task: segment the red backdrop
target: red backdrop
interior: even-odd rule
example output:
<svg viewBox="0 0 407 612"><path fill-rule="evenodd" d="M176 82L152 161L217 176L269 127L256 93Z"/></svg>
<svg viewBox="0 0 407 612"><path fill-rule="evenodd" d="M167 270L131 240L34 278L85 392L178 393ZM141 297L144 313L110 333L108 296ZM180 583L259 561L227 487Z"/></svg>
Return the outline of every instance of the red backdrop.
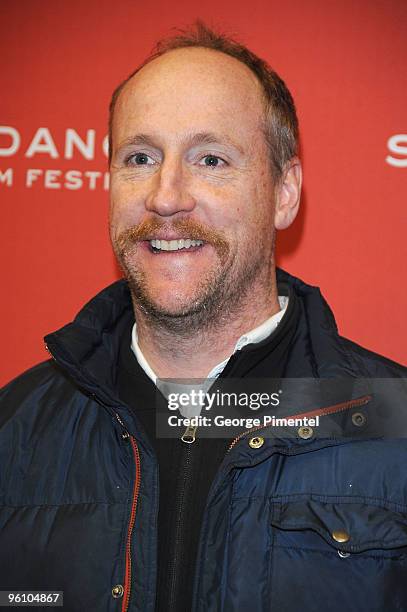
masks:
<svg viewBox="0 0 407 612"><path fill-rule="evenodd" d="M85 301L119 276L111 251L107 231L107 193L103 182L107 164L102 144L106 133L107 108L112 89L144 58L158 38L169 33L172 27L187 25L198 17L236 35L281 73L295 97L301 125L305 183L302 212L292 228L278 235L278 262L285 269L320 287L335 311L341 333L395 360L406 361L404 318L407 310L406 267L407 123L406 108L407 3L403 0L344 0L330 4L322 0L213 1L180 3L100 0L2 2L1 19L2 79L0 127L0 193L3 214L2 259L4 263L2 313L2 383L46 357L41 337L70 320Z"/></svg>

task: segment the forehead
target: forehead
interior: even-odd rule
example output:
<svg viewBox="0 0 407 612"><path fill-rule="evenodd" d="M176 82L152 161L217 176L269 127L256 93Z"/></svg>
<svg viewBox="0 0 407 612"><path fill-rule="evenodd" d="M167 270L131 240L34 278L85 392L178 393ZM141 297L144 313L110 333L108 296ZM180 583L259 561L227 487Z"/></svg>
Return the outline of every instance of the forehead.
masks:
<svg viewBox="0 0 407 612"><path fill-rule="evenodd" d="M118 145L122 138L127 138L131 132L137 131L166 134L170 137L192 132L213 131L222 132L246 140L261 130L264 117L264 97L261 85L254 73L245 65L234 58L217 51L200 48L188 48L171 51L147 64L124 86L117 100L113 122L114 139Z"/></svg>

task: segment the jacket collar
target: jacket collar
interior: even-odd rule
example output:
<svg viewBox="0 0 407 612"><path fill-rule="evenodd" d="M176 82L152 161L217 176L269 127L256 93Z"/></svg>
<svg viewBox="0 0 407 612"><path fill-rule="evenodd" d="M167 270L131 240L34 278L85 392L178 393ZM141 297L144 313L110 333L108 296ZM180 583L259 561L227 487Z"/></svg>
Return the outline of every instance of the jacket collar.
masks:
<svg viewBox="0 0 407 612"><path fill-rule="evenodd" d="M117 366L120 340L125 330L134 317L130 292L126 281L120 280L107 287L84 306L72 322L45 337L47 348L58 365L86 392L97 397L108 406L117 406L119 401L115 393ZM318 288L308 285L301 280L277 268L277 281L288 285L289 291L294 293L298 301L300 309L300 319L296 334L295 343L297 358L291 361L286 372L286 377L343 378L361 376L345 348L339 335L333 314Z"/></svg>

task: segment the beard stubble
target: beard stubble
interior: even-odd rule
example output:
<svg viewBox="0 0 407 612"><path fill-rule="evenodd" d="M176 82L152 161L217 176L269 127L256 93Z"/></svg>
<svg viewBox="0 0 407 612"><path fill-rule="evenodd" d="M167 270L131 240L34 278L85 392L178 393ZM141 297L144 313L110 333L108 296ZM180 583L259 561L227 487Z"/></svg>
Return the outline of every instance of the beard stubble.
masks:
<svg viewBox="0 0 407 612"><path fill-rule="evenodd" d="M264 259L256 245L248 245L242 256L240 264L233 274L236 256L230 254L231 246L223 234L188 218L176 220L169 224L157 219L147 220L123 231L113 243L115 254L128 282L135 308L140 308L151 324L168 332L187 337L196 332L200 332L228 324L235 313L238 312L257 276L264 266ZM138 242L154 239L159 231L176 231L178 238L189 238L193 240L201 240L213 246L219 261L218 266L210 270L201 280L194 295L188 304L173 312L158 304L151 296L148 279L144 271L130 261Z"/></svg>

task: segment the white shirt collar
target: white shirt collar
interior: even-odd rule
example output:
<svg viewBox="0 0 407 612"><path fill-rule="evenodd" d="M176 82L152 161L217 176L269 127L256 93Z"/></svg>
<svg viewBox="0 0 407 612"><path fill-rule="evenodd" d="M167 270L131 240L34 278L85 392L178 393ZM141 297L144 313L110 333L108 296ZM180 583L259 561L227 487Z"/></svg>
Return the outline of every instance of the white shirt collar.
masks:
<svg viewBox="0 0 407 612"><path fill-rule="evenodd" d="M288 296L278 296L279 303L281 310L273 315L259 326L241 336L236 343L234 350L232 354L249 344L260 342L269 336L273 333L283 317L286 311L288 303ZM149 378L156 384L157 377L144 356L139 346L136 323L133 324L132 335L131 348L137 359L139 364L143 369ZM231 355L215 366L209 373L207 378L217 378L221 373L225 367L231 356Z"/></svg>

